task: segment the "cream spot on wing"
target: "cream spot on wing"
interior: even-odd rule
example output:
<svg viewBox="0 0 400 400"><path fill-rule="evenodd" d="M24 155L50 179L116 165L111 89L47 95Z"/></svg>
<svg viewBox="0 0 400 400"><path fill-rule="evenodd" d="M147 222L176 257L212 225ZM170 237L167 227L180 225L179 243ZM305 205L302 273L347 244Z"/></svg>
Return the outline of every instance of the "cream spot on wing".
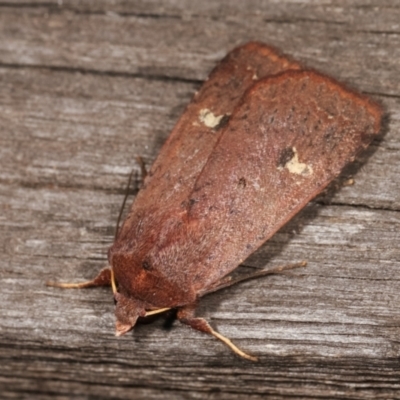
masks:
<svg viewBox="0 0 400 400"><path fill-rule="evenodd" d="M224 115L215 116L209 109L201 109L199 115L199 119L205 126L209 128L213 128L217 126L220 122Z"/></svg>
<svg viewBox="0 0 400 400"><path fill-rule="evenodd" d="M258 182L253 182L252 184L255 190L258 191L260 190L260 186Z"/></svg>
<svg viewBox="0 0 400 400"><path fill-rule="evenodd" d="M283 168L282 166L278 167L281 171L284 167L288 169L290 173L298 175L307 176L311 175L313 174L313 170L311 166L300 162L299 159L297 151L295 147L292 148L293 154L292 158L288 161L286 163Z"/></svg>

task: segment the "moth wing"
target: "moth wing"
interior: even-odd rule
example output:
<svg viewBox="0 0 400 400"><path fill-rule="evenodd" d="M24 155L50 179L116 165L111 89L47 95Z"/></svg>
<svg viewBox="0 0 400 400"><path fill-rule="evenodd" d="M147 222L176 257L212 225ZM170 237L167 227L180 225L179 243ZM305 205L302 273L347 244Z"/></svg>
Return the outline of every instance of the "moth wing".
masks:
<svg viewBox="0 0 400 400"><path fill-rule="evenodd" d="M250 42L233 50L217 65L180 118L160 152L151 169L131 209L131 213L141 210L160 209L169 210L170 213L177 209L182 210L185 206L184 202L188 197L200 172L203 168L221 133L223 126L239 102L246 90L253 85L255 81L266 76L273 75L289 69L299 69L301 65L280 54L277 50L257 42Z"/></svg>
<svg viewBox="0 0 400 400"><path fill-rule="evenodd" d="M251 42L233 50L217 65L178 121L161 150L131 208L128 216L121 228L115 241L109 252L109 259L121 292L133 293L145 300L149 292L146 288L152 281L149 277L146 284L138 278L144 274L142 266L151 264L152 271L158 278L163 277L165 287L169 281L180 287L186 286L182 282L186 280L185 266L180 266L179 262L186 250L181 249L175 254L165 255L166 248L173 252L174 246L166 246L166 241L175 242L180 236L172 225L179 222L186 211L189 197L195 182L220 136L224 125L245 92L254 82L263 77L279 73L288 69L299 69L300 65L284 56L274 49L256 42ZM184 262L192 265L197 263L190 258L197 254L191 250ZM191 244L190 240L184 240L180 246L187 247Z"/></svg>
<svg viewBox="0 0 400 400"><path fill-rule="evenodd" d="M325 76L309 71L288 71L277 76L261 80L248 91L231 117L195 184L190 197L189 219L197 224L205 235L212 237L215 245L210 255L202 266L197 266L197 275L207 276L207 282L202 281L198 291L221 278L235 268L269 238L335 178L346 164L354 159L356 154L367 146L380 129L381 108L362 96L352 92Z"/></svg>

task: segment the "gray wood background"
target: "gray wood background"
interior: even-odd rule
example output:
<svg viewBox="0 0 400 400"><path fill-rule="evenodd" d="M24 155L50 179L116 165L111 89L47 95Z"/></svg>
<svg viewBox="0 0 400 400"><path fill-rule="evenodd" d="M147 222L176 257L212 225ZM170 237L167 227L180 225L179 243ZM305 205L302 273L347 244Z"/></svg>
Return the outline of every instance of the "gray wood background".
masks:
<svg viewBox="0 0 400 400"><path fill-rule="evenodd" d="M15 0L0 3L0 361L0 398L11 399L244 399L324 398L372 399L400 398L400 233L400 3L396 0L285 0L281 1L143 0ZM48 279L77 280L91 278L105 264L129 171L140 172L134 157L140 154L150 165L183 109L213 66L232 48L249 40L259 40L278 47L290 55L365 92L384 104L388 116L383 139L375 141L368 152L344 173L342 181L354 176L354 186L334 185L333 190L313 202L246 263L256 268L271 266L307 259L309 267L292 272L294 276L274 276L248 282L204 298L198 314L207 318L215 328L245 350L261 358L258 364L239 359L217 340L174 322L169 328L164 315L120 338L114 337L113 293L107 288L71 292L44 286Z"/></svg>

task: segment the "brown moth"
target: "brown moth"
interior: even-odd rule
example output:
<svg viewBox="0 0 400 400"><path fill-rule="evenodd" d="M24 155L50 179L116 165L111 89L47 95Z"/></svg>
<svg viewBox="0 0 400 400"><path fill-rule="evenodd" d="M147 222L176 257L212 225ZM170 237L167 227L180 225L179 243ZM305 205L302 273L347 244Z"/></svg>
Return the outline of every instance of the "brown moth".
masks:
<svg viewBox="0 0 400 400"><path fill-rule="evenodd" d="M303 68L274 49L259 43L252 42L231 51L212 72L181 117L161 150L131 208L129 214L108 253L109 268L104 269L94 280L78 284L49 284L62 287L112 286L116 303L116 333L121 336L134 326L138 318L172 308L178 309L177 318L195 329L214 335L224 342L239 355L251 360L257 359L245 353L213 329L204 319L195 317L196 304L203 295L233 284L226 276L267 240L331 182L380 131L382 114L381 107L362 95L351 91L327 76ZM263 270L251 276L260 276L272 272Z"/></svg>

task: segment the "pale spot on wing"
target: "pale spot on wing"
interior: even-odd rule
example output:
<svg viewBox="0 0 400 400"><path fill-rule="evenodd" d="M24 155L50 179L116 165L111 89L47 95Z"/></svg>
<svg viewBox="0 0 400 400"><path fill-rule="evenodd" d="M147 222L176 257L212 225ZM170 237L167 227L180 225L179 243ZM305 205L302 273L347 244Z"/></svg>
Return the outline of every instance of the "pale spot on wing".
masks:
<svg viewBox="0 0 400 400"><path fill-rule="evenodd" d="M307 176L311 175L313 174L313 170L311 166L300 162L299 159L297 151L295 147L292 148L293 154L292 158L288 161L286 163L283 167L278 167L279 170L281 170L286 167L290 173L298 175Z"/></svg>
<svg viewBox="0 0 400 400"><path fill-rule="evenodd" d="M199 115L199 119L205 126L209 128L212 128L217 127L224 115L215 116L209 109L201 109Z"/></svg>

